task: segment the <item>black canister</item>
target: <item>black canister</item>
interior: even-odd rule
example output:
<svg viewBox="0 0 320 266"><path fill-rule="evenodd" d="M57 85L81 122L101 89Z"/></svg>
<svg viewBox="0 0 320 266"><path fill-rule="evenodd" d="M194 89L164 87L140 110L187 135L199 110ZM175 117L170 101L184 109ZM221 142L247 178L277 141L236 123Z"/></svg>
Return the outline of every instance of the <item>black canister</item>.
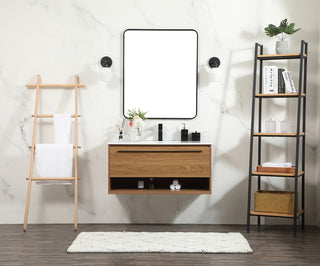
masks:
<svg viewBox="0 0 320 266"><path fill-rule="evenodd" d="M192 133L192 141L200 141L201 136L200 138L200 132L194 131L196 132Z"/></svg>

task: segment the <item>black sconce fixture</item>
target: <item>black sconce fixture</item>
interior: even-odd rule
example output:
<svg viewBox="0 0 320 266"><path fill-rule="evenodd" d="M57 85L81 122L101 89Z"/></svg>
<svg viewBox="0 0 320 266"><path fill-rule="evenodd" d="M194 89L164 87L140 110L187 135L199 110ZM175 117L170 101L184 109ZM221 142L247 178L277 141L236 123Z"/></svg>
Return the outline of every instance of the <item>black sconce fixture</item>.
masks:
<svg viewBox="0 0 320 266"><path fill-rule="evenodd" d="M220 59L216 57L211 57L208 62L208 66L205 67L209 76L209 82L219 82L221 81L222 71L220 67L219 69L220 63Z"/></svg>
<svg viewBox="0 0 320 266"><path fill-rule="evenodd" d="M210 58L208 63L211 68L218 68L220 66L220 62L219 58L215 57L211 57L213 58Z"/></svg>
<svg viewBox="0 0 320 266"><path fill-rule="evenodd" d="M107 68L111 67L112 63L112 59L110 57L106 56L104 56L100 61L101 66L104 67L109 67Z"/></svg>

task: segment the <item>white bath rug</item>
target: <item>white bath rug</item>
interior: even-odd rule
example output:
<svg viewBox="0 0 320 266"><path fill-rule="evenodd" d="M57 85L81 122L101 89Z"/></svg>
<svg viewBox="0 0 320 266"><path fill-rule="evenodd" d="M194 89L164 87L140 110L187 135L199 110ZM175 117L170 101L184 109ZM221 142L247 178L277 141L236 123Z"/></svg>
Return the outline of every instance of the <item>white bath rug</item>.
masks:
<svg viewBox="0 0 320 266"><path fill-rule="evenodd" d="M69 247L67 253L96 252L163 252L198 253L252 253L252 249L246 239L239 233L220 233L186 232L81 232Z"/></svg>

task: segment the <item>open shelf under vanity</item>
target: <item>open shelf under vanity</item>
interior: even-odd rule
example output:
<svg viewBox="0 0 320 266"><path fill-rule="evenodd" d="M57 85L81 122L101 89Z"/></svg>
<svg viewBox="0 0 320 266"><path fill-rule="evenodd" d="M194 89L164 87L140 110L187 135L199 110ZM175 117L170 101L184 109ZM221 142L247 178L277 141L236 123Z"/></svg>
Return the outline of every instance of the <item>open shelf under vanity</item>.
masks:
<svg viewBox="0 0 320 266"><path fill-rule="evenodd" d="M151 178L133 178L110 178L110 189L109 193L114 194L211 194L210 187L209 178L194 178ZM178 179L179 183L183 187L179 190L171 190L170 187L174 179ZM138 189L137 187L140 180L144 181L144 189ZM152 181L154 188L150 190L149 186Z"/></svg>

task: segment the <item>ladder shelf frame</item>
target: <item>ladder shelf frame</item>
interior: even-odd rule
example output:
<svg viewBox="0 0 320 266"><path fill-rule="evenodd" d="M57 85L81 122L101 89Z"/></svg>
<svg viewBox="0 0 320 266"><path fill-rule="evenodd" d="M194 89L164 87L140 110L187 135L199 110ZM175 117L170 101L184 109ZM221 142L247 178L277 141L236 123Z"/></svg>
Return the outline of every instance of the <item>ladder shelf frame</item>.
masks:
<svg viewBox="0 0 320 266"><path fill-rule="evenodd" d="M33 129L32 146L28 147L31 149L31 155L29 171L29 175L27 179L28 183L27 195L25 212L23 230L26 231L27 229L27 225L30 203L32 181L49 180L55 180L74 181L74 230L77 231L78 201L78 179L79 181L78 172L78 149L82 147L78 145L78 119L80 116L78 113L78 88L86 86L83 84L79 84L77 75L74 76L74 84L41 84L41 80L40 75L37 75L37 84L26 84L26 87L31 88L36 88L36 96L34 114L31 116L34 118L33 125ZM53 118L53 114L39 114L39 100L40 88L70 88L74 89L75 113L70 116L75 119L75 129L74 131L75 137L73 149L74 149L74 177L33 177L34 160L36 145L36 135L38 118Z"/></svg>
<svg viewBox="0 0 320 266"><path fill-rule="evenodd" d="M250 233L250 220L251 216L257 216L257 221L259 227L261 223L261 216L287 218L293 219L293 235L296 236L297 228L297 219L301 216L301 228L304 229L305 217L305 143L306 121L306 96L307 74L308 43L302 40L299 54L265 55L263 55L263 44L255 43L254 66L253 84L252 95L251 127L250 142L248 192L247 221L247 233ZM261 190L261 177L264 176L294 178L294 208L293 215L285 215L269 213L255 212L251 210L252 178L253 176L257 176L257 187L258 191ZM292 137L296 138L295 148L295 164L296 166L294 174L260 173L252 170L253 148L253 142L254 138L258 138L258 165L261 165L261 145L262 137ZM263 94L262 90L263 62L266 60L282 60L285 59L300 59L299 72L298 93L288 94ZM261 131L262 117L262 98L297 98L298 103L297 114L297 125L295 133L264 133ZM301 176L301 210L298 210L298 180ZM255 116L256 98L258 101L258 132L254 132L255 122ZM299 171L300 143L302 137L301 162L301 171ZM257 84L258 60L259 62L259 69L258 92L257 91ZM302 111L302 131L300 131L301 113Z"/></svg>

